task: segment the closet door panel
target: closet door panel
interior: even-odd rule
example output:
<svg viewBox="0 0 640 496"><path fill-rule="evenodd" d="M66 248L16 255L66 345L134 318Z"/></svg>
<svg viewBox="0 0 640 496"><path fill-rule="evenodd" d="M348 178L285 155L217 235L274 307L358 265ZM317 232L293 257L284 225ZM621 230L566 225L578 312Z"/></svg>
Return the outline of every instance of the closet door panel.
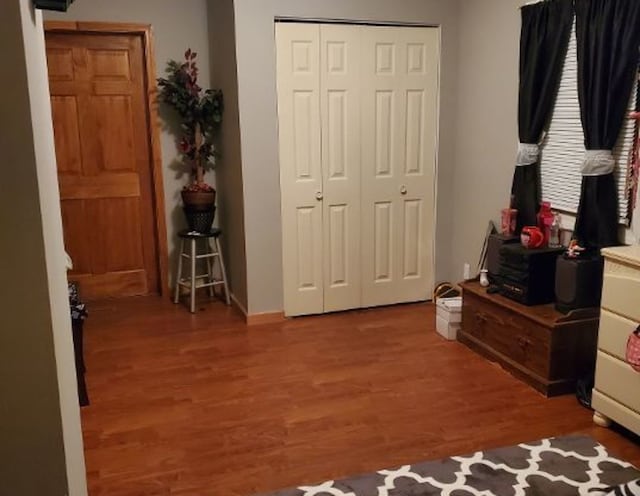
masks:
<svg viewBox="0 0 640 496"><path fill-rule="evenodd" d="M323 312L323 238L322 185L320 109L320 27L314 24L278 23L276 27L280 176L282 205L284 301L286 315L303 315Z"/></svg>
<svg viewBox="0 0 640 496"><path fill-rule="evenodd" d="M361 30L360 26L322 24L320 28L320 89L323 187L324 281L324 312L357 308L361 306L360 181L361 171L360 112L360 42Z"/></svg>
<svg viewBox="0 0 640 496"><path fill-rule="evenodd" d="M405 150L404 163L399 176L402 208L401 224L404 230L399 238L402 256L397 261L401 269L400 293L406 301L430 299L434 285L434 262L436 169L439 67L439 30L435 28L405 28L399 37L402 41L402 51L404 55L401 68L401 78L402 98L405 105Z"/></svg>
<svg viewBox="0 0 640 496"><path fill-rule="evenodd" d="M435 210L435 177L438 65L439 49L437 28L408 28L363 26L362 49L362 185L363 307L429 299L433 285L433 245Z"/></svg>

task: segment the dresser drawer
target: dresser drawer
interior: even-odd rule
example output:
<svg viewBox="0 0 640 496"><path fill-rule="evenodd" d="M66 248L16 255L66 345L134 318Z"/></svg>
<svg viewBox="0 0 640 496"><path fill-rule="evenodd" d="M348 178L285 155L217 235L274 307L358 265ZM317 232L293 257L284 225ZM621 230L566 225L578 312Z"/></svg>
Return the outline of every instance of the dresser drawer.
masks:
<svg viewBox="0 0 640 496"><path fill-rule="evenodd" d="M598 348L622 360L625 359L627 341L630 335L634 332L638 325L638 323L612 313L606 310L602 310L601 314L598 338Z"/></svg>
<svg viewBox="0 0 640 496"><path fill-rule="evenodd" d="M462 322L462 330L496 351L522 365L542 377L549 377L550 335L549 329L539 325L507 309L496 307L471 294L464 294L464 300Z"/></svg>
<svg viewBox="0 0 640 496"><path fill-rule="evenodd" d="M605 269L602 299L602 307L627 317L635 321L640 321L640 270L636 267L631 266L614 260L606 260L605 265Z"/></svg>
<svg viewBox="0 0 640 496"><path fill-rule="evenodd" d="M640 412L640 373L636 372L625 362L615 358L601 351L598 351L595 382L595 388L604 394L632 410L636 412Z"/></svg>

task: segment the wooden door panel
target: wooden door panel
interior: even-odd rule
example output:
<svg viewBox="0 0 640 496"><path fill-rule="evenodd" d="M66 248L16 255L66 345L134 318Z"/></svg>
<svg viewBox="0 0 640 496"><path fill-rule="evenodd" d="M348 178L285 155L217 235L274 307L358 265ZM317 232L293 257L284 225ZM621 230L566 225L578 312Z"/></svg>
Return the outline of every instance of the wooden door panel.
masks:
<svg viewBox="0 0 640 496"><path fill-rule="evenodd" d="M143 260L142 241L139 228L140 223L139 198L110 198L90 201L89 205L98 211L91 217L100 219L100 224L96 227L101 234L103 247L108 247L109 256L105 258L106 272L113 272L134 270L143 266Z"/></svg>
<svg viewBox="0 0 640 496"><path fill-rule="evenodd" d="M117 174L105 174L98 176L60 175L59 182L60 194L65 200L80 199L120 198L127 197L137 197L141 196L140 179L138 173L121 173Z"/></svg>
<svg viewBox="0 0 640 496"><path fill-rule="evenodd" d="M150 138L149 115L145 112L132 112L132 124L135 155L140 181L141 199L146 198L150 200L138 202L141 219L155 219L153 182L152 167L149 167L150 160L149 155ZM147 277L146 282L149 287L157 288L160 284L160 275L158 269L159 250L154 221L141 223L143 239L156 239L156 242L142 242L144 265ZM144 57L130 57L131 82L142 89L145 79ZM131 95L132 108L146 108L148 95L143 91L133 91ZM143 53L142 40L138 37L129 39L130 53L136 52Z"/></svg>
<svg viewBox="0 0 640 496"><path fill-rule="evenodd" d="M151 144L142 39L140 35L116 34L52 33L46 35L59 179L66 247L74 261L73 277L81 283L83 295L88 298L142 294L159 291L159 268L152 170Z"/></svg>
<svg viewBox="0 0 640 496"><path fill-rule="evenodd" d="M111 96L128 95L132 94L132 89L130 84L126 82L114 80L96 82L95 80L90 83L90 85L93 95Z"/></svg>
<svg viewBox="0 0 640 496"><path fill-rule="evenodd" d="M69 274L73 277L82 274L92 274L92 269L91 255L92 253L90 238L87 234L87 227L90 223L86 213L85 204L84 200L65 200L61 202L62 221L64 228L64 238L65 248L73 260L73 268Z"/></svg>
<svg viewBox="0 0 640 496"><path fill-rule="evenodd" d="M134 296L148 294L150 291L147 284L145 271L141 269L137 270L110 273L90 274L81 274L73 276L73 280L78 282L82 290L82 295L90 295L90 299L97 299L115 297L121 297Z"/></svg>
<svg viewBox="0 0 640 496"><path fill-rule="evenodd" d="M133 171L137 170L134 142L134 132L132 122L132 105L131 98L125 94L117 96L91 96L89 102L89 113L94 120L90 135L84 136L85 142L93 144L87 153L95 163L98 170L112 172Z"/></svg>
<svg viewBox="0 0 640 496"><path fill-rule="evenodd" d="M54 127L54 134L58 172L65 174L81 174L82 170L82 154L78 118L78 109L77 98L73 95L69 96L56 96L51 98L53 121L56 123Z"/></svg>
<svg viewBox="0 0 640 496"><path fill-rule="evenodd" d="M107 81L117 80L132 81L131 67L129 55L129 47L117 50L111 49L107 50L103 49L88 49L88 64L90 72L94 81L109 80Z"/></svg>
<svg viewBox="0 0 640 496"><path fill-rule="evenodd" d="M49 78L50 82L67 81L73 81L75 77L73 54L73 50L70 46L65 48L62 47L58 48L47 48L47 61Z"/></svg>

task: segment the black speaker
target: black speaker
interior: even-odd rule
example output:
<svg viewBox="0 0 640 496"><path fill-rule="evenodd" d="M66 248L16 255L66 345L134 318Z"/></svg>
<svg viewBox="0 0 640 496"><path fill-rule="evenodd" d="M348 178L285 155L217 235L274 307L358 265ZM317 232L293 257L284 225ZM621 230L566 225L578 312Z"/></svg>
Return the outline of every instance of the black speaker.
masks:
<svg viewBox="0 0 640 496"><path fill-rule="evenodd" d="M514 236L507 236L500 234L491 234L488 239L487 252L487 268L490 281L494 284L499 284L500 262L500 248L506 244L514 243L519 241L518 237Z"/></svg>
<svg viewBox="0 0 640 496"><path fill-rule="evenodd" d="M584 258L575 258L559 257L557 261L555 282L556 304L556 309L563 313L568 313L573 310L581 308L599 307L601 298L604 262L603 257L599 255L595 255Z"/></svg>
<svg viewBox="0 0 640 496"><path fill-rule="evenodd" d="M57 11L66 12L74 0L33 0L35 8L43 10L50 10Z"/></svg>

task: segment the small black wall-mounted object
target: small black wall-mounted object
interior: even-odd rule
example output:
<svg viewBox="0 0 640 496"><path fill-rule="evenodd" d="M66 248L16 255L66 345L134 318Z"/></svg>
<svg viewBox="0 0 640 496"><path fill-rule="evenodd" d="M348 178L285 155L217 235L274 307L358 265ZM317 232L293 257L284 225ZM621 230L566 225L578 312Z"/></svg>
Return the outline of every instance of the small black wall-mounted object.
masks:
<svg viewBox="0 0 640 496"><path fill-rule="evenodd" d="M74 0L33 0L35 8L43 10L50 10L57 11L66 12Z"/></svg>

